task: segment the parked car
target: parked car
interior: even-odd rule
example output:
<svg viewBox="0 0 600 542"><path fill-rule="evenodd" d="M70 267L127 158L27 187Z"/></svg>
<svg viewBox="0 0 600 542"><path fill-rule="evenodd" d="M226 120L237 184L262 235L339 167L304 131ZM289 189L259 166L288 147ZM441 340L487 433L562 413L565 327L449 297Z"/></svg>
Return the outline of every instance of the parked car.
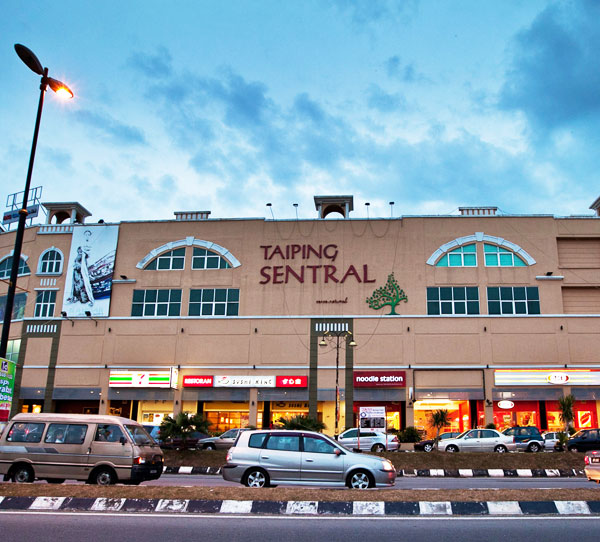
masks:
<svg viewBox="0 0 600 542"><path fill-rule="evenodd" d="M200 449L199 442L209 437L209 435L195 431L189 434L184 440L182 437L170 437L162 440L160 444L161 448L166 449L178 450L185 449Z"/></svg>
<svg viewBox="0 0 600 542"><path fill-rule="evenodd" d="M545 441L538 428L534 426L514 426L504 430L503 434L514 438L518 451L535 452L543 451L545 446Z"/></svg>
<svg viewBox="0 0 600 542"><path fill-rule="evenodd" d="M417 451L431 452L435 447L435 439L427 439L421 441L414 444L414 450ZM447 432L439 435L439 441L445 440L450 438L454 438L460 435L460 432Z"/></svg>
<svg viewBox="0 0 600 542"><path fill-rule="evenodd" d="M559 441L558 434L559 436L560 432L548 432L541 434L544 438L545 448L546 451L554 451L556 445Z"/></svg>
<svg viewBox="0 0 600 542"><path fill-rule="evenodd" d="M147 424L143 425L144 428L151 437L160 445L162 441L161 441L159 433L160 433L160 426L150 425L145 425Z"/></svg>
<svg viewBox="0 0 600 542"><path fill-rule="evenodd" d="M457 452L461 451L470 452L492 452L503 453L511 451L516 451L516 444L513 437L510 437L492 429L473 429L464 432L455 438L451 438L441 441L438 449L443 451L452 452Z"/></svg>
<svg viewBox="0 0 600 542"><path fill-rule="evenodd" d="M337 439L339 443L350 450L354 450L359 449L363 451L381 452L386 451L397 451L399 447L397 435L387 434L382 430L372 429L361 429L359 436L357 428L350 428L340 434Z"/></svg>
<svg viewBox="0 0 600 542"><path fill-rule="evenodd" d="M600 450L600 431L597 429L585 429L579 431L569 438L566 445L568 451L577 452L584 452L592 450ZM561 445L557 443L554 449L559 449Z"/></svg>
<svg viewBox="0 0 600 542"><path fill-rule="evenodd" d="M584 470L588 480L593 481L600 484L600 451L594 450L586 453L585 460L585 468Z"/></svg>
<svg viewBox="0 0 600 542"><path fill-rule="evenodd" d="M294 485L344 486L356 489L365 489L373 487L393 486L396 478L395 468L389 460L367 454L352 452L330 437L316 432L271 429L246 431L242 432L235 444L227 453L227 462L222 471L222 475L225 480L238 482L250 487L267 487L282 483Z"/></svg>
<svg viewBox="0 0 600 542"><path fill-rule="evenodd" d="M197 448L205 450L227 449L234 445L235 440L240 432L249 430L249 428L234 428L224 432L218 436L211 437L207 436L200 440L197 444Z"/></svg>

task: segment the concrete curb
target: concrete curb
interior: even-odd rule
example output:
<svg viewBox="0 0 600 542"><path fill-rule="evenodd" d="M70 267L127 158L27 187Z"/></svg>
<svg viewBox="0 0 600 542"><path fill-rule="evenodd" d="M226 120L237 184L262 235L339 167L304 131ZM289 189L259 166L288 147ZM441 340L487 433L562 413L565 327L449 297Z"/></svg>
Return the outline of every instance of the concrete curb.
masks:
<svg viewBox="0 0 600 542"><path fill-rule="evenodd" d="M572 469L462 469L454 470L450 469L402 469L396 472L398 477L491 477L495 478L502 477L544 478L563 477L584 477L584 470ZM178 467L164 466L163 474L204 474L217 475L221 474L221 467L200 467L182 466Z"/></svg>
<svg viewBox="0 0 600 542"><path fill-rule="evenodd" d="M0 497L0 511L63 511L98 512L220 514L226 515L245 514L280 515L296 516L300 515L317 516L337 515L346 516L473 516L556 515L581 516L600 515L600 501L489 501L471 502L429 501L407 502L359 501L322 502L318 501L246 501L224 500L194 500L85 498L63 497Z"/></svg>

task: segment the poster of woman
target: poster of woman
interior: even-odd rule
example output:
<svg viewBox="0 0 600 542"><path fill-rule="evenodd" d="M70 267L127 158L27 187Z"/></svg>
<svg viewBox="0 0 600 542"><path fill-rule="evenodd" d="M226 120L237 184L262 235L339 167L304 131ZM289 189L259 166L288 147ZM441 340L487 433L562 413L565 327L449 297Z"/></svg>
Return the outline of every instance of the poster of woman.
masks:
<svg viewBox="0 0 600 542"><path fill-rule="evenodd" d="M68 267L66 273L65 293L62 310L66 312L68 316L85 316L86 311L90 312L92 316L108 316L109 312L115 256L118 237L118 225L79 225L74 227Z"/></svg>

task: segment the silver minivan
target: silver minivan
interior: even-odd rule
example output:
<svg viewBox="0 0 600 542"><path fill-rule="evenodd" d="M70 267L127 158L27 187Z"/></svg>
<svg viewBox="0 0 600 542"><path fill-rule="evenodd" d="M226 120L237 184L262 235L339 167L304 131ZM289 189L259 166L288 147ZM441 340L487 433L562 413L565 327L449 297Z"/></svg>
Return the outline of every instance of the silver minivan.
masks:
<svg viewBox="0 0 600 542"><path fill-rule="evenodd" d="M267 487L279 484L333 486L347 486L354 489L365 489L374 487L393 486L396 478L396 471L392 463L387 459L362 453L351 452L332 439L322 434L308 431L272 429L273 430L254 430L241 432L236 442L227 455L227 462L222 471L222 475L225 480L238 482L250 487Z"/></svg>
<svg viewBox="0 0 600 542"><path fill-rule="evenodd" d="M163 453L159 446L138 422L122 417L103 415L49 414L18 414L9 422L0 439L0 474L4 475L4 480L23 483L32 482L36 479L46 480L50 483L61 483L68 479L81 480L92 484L107 485L119 482L136 485L145 480L159 479L163 470Z"/></svg>

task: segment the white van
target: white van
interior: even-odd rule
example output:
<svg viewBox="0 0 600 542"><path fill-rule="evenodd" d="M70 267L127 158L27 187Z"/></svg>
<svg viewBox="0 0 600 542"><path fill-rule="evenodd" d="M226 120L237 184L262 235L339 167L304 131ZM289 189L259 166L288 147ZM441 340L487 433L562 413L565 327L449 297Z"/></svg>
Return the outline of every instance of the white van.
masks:
<svg viewBox="0 0 600 542"><path fill-rule="evenodd" d="M163 453L159 446L138 422L117 416L42 413L38 414L17 414L6 426L0 438L0 475L4 474L4 480L22 483L32 482L36 479L46 480L50 483L61 483L68 479L81 480L91 484L110 485L118 482L134 485L146 480L159 479L163 470Z"/></svg>

